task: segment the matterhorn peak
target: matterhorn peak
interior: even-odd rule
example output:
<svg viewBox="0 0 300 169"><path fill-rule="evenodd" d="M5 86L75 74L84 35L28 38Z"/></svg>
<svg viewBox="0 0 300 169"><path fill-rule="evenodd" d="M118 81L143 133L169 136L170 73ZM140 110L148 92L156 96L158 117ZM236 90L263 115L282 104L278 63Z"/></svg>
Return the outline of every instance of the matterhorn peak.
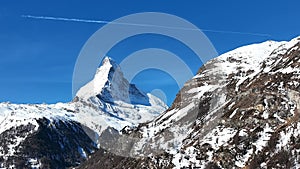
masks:
<svg viewBox="0 0 300 169"><path fill-rule="evenodd" d="M110 80L109 77L110 74L114 74L115 70L118 70L119 68L119 67L111 58L107 57L105 57L102 62L99 68L97 68L96 72L92 81L88 82L87 84L80 88L76 95L78 97L83 99L87 99L100 93L102 89L109 80Z"/></svg>
<svg viewBox="0 0 300 169"><path fill-rule="evenodd" d="M100 67L98 68L92 81L89 82L78 91L76 95L78 97L85 100L96 97L102 101L115 103L118 102L122 102L134 104L150 105L148 94L141 91L134 85L129 83L127 79L126 80L124 76L120 66L110 57L105 57L102 62Z"/></svg>
<svg viewBox="0 0 300 169"><path fill-rule="evenodd" d="M105 59L102 60L101 66L108 64L111 65L111 66L117 68L115 67L119 67L119 65L110 57L107 56L103 58Z"/></svg>

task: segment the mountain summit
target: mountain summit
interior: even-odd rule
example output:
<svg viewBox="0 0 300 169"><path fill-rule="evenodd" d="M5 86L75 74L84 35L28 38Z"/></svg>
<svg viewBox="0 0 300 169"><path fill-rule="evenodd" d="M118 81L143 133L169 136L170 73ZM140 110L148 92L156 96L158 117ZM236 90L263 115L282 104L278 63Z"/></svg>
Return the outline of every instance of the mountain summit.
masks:
<svg viewBox="0 0 300 169"><path fill-rule="evenodd" d="M123 102L127 103L136 104L146 105L150 106L150 99L146 94L142 92L133 84L129 84L129 82L124 78L123 73L119 65L115 63L115 61L108 57L105 57L102 62L101 66L97 70L93 80L88 83L84 86L77 92L76 96L80 98L87 99L96 96L100 99L106 102L110 102L114 103Z"/></svg>
<svg viewBox="0 0 300 169"><path fill-rule="evenodd" d="M106 85L112 81L113 75L117 76L121 74L121 77L116 77L118 78L122 80L123 80L123 76L121 71L120 73L120 68L111 58L107 57L105 57L102 62L99 68L97 68L94 78L89 82L81 88L79 90L76 95L78 97L87 99L93 96L95 96L99 94L101 94L102 90L105 86ZM116 75L115 73L116 71Z"/></svg>

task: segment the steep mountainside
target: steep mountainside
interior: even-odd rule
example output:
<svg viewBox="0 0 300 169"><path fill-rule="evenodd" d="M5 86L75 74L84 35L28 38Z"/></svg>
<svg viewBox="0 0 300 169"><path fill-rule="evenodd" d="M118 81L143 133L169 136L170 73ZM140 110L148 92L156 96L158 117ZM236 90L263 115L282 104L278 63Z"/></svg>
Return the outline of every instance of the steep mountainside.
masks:
<svg viewBox="0 0 300 169"><path fill-rule="evenodd" d="M44 104L20 104L0 103L0 168L60 168L73 167L78 165L99 148L99 136L107 127L111 127L116 130L120 130L127 125L132 126L152 119L167 108L163 102L151 94L147 94L141 91L134 85L129 83L123 76L120 67L109 58L105 58L102 64L98 69L94 79L80 89L77 95L71 103L59 103L50 105ZM112 79L116 77L117 81Z"/></svg>
<svg viewBox="0 0 300 169"><path fill-rule="evenodd" d="M87 161L83 164L81 168L131 168L263 168L300 168L300 123L299 119L300 91L300 38L296 38L288 42L277 42L271 41L242 47L224 54L210 61L200 68L196 76L185 84L178 94L172 106L166 111L150 122L141 124L135 128L124 128L122 136L111 130L105 131L102 136L114 140L114 144L119 153L109 150L99 150ZM124 138L128 139L124 143Z"/></svg>

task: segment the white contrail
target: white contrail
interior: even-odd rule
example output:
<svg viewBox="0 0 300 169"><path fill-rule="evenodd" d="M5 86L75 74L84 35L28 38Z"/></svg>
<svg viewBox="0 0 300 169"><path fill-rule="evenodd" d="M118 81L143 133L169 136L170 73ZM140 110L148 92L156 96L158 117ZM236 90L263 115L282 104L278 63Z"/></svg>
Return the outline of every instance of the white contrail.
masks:
<svg viewBox="0 0 300 169"><path fill-rule="evenodd" d="M127 25L131 26L150 27L161 28L172 29L187 30L194 31L198 31L199 29L195 28L174 27L164 26L147 24L129 23L118 22L101 20L92 20L86 19L68 18L61 17L43 16L24 15L21 15L21 17L26 18L38 19L49 20L63 21L76 22L92 23L101 24L108 24ZM269 37L272 35L260 33L246 32L231 31L219 30L204 29L200 29L200 30L204 32L222 33L233 34L240 34L247 35L260 36Z"/></svg>

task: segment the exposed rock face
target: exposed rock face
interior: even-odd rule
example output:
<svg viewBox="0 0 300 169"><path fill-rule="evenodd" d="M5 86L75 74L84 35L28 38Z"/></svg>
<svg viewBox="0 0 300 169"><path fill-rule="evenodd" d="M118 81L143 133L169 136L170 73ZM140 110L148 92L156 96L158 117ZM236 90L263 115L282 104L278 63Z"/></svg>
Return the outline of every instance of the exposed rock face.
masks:
<svg viewBox="0 0 300 169"><path fill-rule="evenodd" d="M300 88L300 39L296 38L288 42L277 42L269 41L259 44L250 45L236 49L210 61L202 67L194 78L187 82L178 94L171 108L150 122L141 124L136 128L122 130L124 136L134 138L130 151L124 158L105 151L99 151L80 167L85 168L96 168L100 165L106 168L236 168L299 168L300 164L300 116L299 112ZM118 134L112 134L111 139L122 140Z"/></svg>

